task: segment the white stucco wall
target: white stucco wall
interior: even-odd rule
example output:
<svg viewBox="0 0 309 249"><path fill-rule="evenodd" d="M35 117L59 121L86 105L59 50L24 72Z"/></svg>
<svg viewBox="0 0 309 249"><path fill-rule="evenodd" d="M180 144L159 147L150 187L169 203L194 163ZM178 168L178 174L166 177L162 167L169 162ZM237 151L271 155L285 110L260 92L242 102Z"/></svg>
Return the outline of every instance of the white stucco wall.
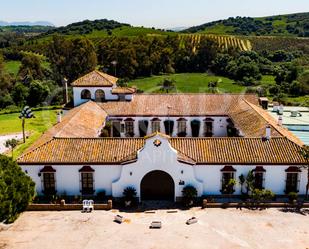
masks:
<svg viewBox="0 0 309 249"><path fill-rule="evenodd" d="M196 177L199 181L203 182L203 195L220 195L221 185L221 178L222 174L221 169L226 165L195 165L194 168ZM286 174L285 170L290 166L276 165L271 165L269 166L263 166L266 171L264 174L265 181L264 182L264 188L272 190L275 194L280 195L285 195ZM245 177L251 169L252 171L258 165L232 165L236 170L235 174L235 178L238 182L235 188L235 193L233 194L240 195L241 193L241 187L239 183L239 177L242 173ZM299 175L300 179L299 194L305 194L306 183L307 181L306 172L304 169Z"/></svg>
<svg viewBox="0 0 309 249"><path fill-rule="evenodd" d="M61 194L65 192L68 195L81 195L80 176L79 170L85 165L51 165L56 171L55 176L56 182L56 186L57 194ZM105 190L107 195L112 195L112 182L116 180L120 177L121 170L121 166L109 165L90 165L95 170L94 175L94 185L95 193ZM39 195L42 195L42 174L40 178L38 175L45 165L27 165L21 166L24 172L27 171L27 175L29 175L36 184L36 190Z"/></svg>
<svg viewBox="0 0 309 249"><path fill-rule="evenodd" d="M96 193L105 190L107 195L112 195L115 197L122 197L123 190L127 187L132 186L137 190L138 197L140 194L140 184L144 176L148 173L155 170L160 170L166 172L173 178L175 186L175 197L181 197L183 186L192 185L198 190L198 195L221 195L221 169L226 165L196 165L194 166L182 163L177 160L177 152L170 145L167 139L159 135L146 139L146 144L138 153L138 160L130 164L122 165L89 165L95 170L94 175L94 186ZM52 167L57 171L55 172L57 193L61 195L64 191L68 195L80 195L80 177L79 170L85 165L54 165ZM279 165L263 166L266 171L265 176L265 183L264 187L271 190L278 195L283 195L285 190L286 170L289 166ZM42 194L42 184L41 179L38 175L44 165L21 165L22 169L31 177L36 184L36 189L38 194ZM236 169L235 178L238 182L238 177L242 174L246 175L249 171L254 169L257 165L231 165ZM300 177L299 194L305 194L305 188L307 181L306 171L302 170ZM237 183L235 194L240 194L241 186ZM163 143L157 147L152 143L157 139ZM179 185L179 181L184 181L185 185ZM158 178L158 188L160 183Z"/></svg>
<svg viewBox="0 0 309 249"><path fill-rule="evenodd" d="M86 89L90 91L91 93L91 99L94 100L95 100L95 92L98 90L103 90L105 94L105 99L108 100L118 100L118 95L112 94L112 91L113 87L73 87L73 94L74 102L74 106L77 106L88 101L88 99L81 99L81 92Z"/></svg>

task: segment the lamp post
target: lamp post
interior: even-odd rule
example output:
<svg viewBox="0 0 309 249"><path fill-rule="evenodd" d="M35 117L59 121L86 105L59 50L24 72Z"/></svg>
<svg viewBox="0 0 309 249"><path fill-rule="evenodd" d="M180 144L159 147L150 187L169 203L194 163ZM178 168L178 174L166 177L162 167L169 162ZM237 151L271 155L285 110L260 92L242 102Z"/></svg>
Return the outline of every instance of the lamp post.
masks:
<svg viewBox="0 0 309 249"><path fill-rule="evenodd" d="M110 63L114 66L114 74L116 78L117 76L117 63L119 63L115 60Z"/></svg>
<svg viewBox="0 0 309 249"><path fill-rule="evenodd" d="M33 115L32 111L29 106L25 106L21 112L19 116L19 117L22 121L22 125L23 139L23 143L25 143L25 119L35 118L34 113Z"/></svg>

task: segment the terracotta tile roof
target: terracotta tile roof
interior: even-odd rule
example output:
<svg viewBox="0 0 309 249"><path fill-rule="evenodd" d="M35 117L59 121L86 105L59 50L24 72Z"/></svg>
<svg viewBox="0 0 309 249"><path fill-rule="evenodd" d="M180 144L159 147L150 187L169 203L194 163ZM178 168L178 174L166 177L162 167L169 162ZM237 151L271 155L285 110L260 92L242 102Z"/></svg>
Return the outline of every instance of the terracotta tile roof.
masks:
<svg viewBox="0 0 309 249"><path fill-rule="evenodd" d="M118 78L112 76L104 73L97 70L95 70L91 72L73 82L71 85L77 87L81 87L86 86L95 87L99 86L106 87L114 86L116 83L118 79Z"/></svg>
<svg viewBox="0 0 309 249"><path fill-rule="evenodd" d="M232 120L236 128L241 131L242 135L245 137L261 137L265 136L266 127L269 123L262 117L260 112L256 111L252 106L254 105L246 101L239 101L231 108L228 114ZM279 132L271 126L271 135L274 136L281 136Z"/></svg>
<svg viewBox="0 0 309 249"><path fill-rule="evenodd" d="M227 115L231 107L232 107L238 102L246 99L253 103L258 103L258 99L253 95L227 94L135 94L132 101L126 102L114 102L98 103L110 116L165 116L169 115L173 116L212 115Z"/></svg>
<svg viewBox="0 0 309 249"><path fill-rule="evenodd" d="M22 155L18 160L19 163L46 163L73 164L80 163L84 164L91 163L120 163L131 155L136 154L139 149L144 145L144 139L140 138L130 138L128 139L114 138L55 138L43 145L38 147L31 151Z"/></svg>
<svg viewBox="0 0 309 249"><path fill-rule="evenodd" d="M169 138L172 147L179 151L178 160L191 164L231 164L235 165L240 164L253 164L262 165L269 164L292 165L305 164L306 162L299 152L301 147L283 137L272 138L268 141L264 141L260 138ZM136 159L137 151L143 147L145 142L145 138L54 138L48 142L21 156L18 160L18 164L118 164Z"/></svg>
<svg viewBox="0 0 309 249"><path fill-rule="evenodd" d="M298 151L302 148L284 137L276 137L266 141L259 138L171 138L171 145L178 151L185 154L200 164L242 164L283 164L281 165L290 164L305 164L305 160Z"/></svg>
<svg viewBox="0 0 309 249"><path fill-rule="evenodd" d="M98 133L103 125L107 116L104 110L98 106L95 102L90 101L86 103L69 111L62 119L61 123L58 123L51 128L42 135L27 151L37 147L56 137L70 137L74 138L93 137L98 137Z"/></svg>
<svg viewBox="0 0 309 249"><path fill-rule="evenodd" d="M274 130L275 130L281 135L288 138L288 139L301 146L305 145L304 144L301 140L286 128L277 124L279 123L272 117L270 113L263 109L258 106L246 101L248 105L252 107L268 124L270 124L273 129Z"/></svg>
<svg viewBox="0 0 309 249"><path fill-rule="evenodd" d="M112 94L132 94L136 92L136 89L135 88L125 87L117 87L112 89Z"/></svg>

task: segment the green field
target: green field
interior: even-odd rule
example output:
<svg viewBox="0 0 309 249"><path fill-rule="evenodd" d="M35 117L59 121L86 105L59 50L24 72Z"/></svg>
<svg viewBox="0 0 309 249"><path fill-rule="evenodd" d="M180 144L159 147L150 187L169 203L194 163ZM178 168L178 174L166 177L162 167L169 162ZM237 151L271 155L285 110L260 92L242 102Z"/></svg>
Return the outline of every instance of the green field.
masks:
<svg viewBox="0 0 309 249"><path fill-rule="evenodd" d="M235 84L233 80L223 77L215 76L211 76L205 73L185 73L183 74L176 74L157 76L151 76L153 77L139 79L129 82L129 86L136 86L140 90L144 91L146 93L158 93L162 92L160 86L164 79L167 78L174 80L176 88L173 92L184 93L195 93L210 92L208 87L208 83L214 81L219 81L218 88L219 92L224 93L239 93L244 91L245 87Z"/></svg>
<svg viewBox="0 0 309 249"><path fill-rule="evenodd" d="M12 74L16 76L19 70L21 63L20 61L6 61L4 64L4 68L7 73Z"/></svg>
<svg viewBox="0 0 309 249"><path fill-rule="evenodd" d="M57 110L46 110L44 111L34 111L35 118L26 120L25 129L29 136L25 144L19 145L15 151L14 155L17 157L28 147L41 136L41 134L53 125L56 121L56 116ZM0 135L3 135L13 133L17 133L22 132L21 121L18 117L20 113L15 113L13 114L6 114L0 115Z"/></svg>
<svg viewBox="0 0 309 249"><path fill-rule="evenodd" d="M4 68L7 73L12 74L15 76L17 75L21 64L21 61L5 61L4 66ZM45 69L50 69L50 63L44 59L43 59L41 63L42 67Z"/></svg>

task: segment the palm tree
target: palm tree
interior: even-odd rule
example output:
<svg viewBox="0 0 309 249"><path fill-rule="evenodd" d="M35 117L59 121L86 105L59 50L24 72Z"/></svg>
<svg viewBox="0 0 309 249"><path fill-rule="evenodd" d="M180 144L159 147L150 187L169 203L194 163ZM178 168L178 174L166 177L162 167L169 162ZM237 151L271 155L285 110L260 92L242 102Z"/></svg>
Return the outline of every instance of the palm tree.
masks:
<svg viewBox="0 0 309 249"><path fill-rule="evenodd" d="M169 91L170 90L171 90L175 88L174 80L166 78L163 80L162 87L162 89L166 90L167 94Z"/></svg>
<svg viewBox="0 0 309 249"><path fill-rule="evenodd" d="M22 125L23 139L23 143L25 143L25 119L35 118L34 114L33 114L31 109L27 106L25 106L21 112L19 117L22 121Z"/></svg>

